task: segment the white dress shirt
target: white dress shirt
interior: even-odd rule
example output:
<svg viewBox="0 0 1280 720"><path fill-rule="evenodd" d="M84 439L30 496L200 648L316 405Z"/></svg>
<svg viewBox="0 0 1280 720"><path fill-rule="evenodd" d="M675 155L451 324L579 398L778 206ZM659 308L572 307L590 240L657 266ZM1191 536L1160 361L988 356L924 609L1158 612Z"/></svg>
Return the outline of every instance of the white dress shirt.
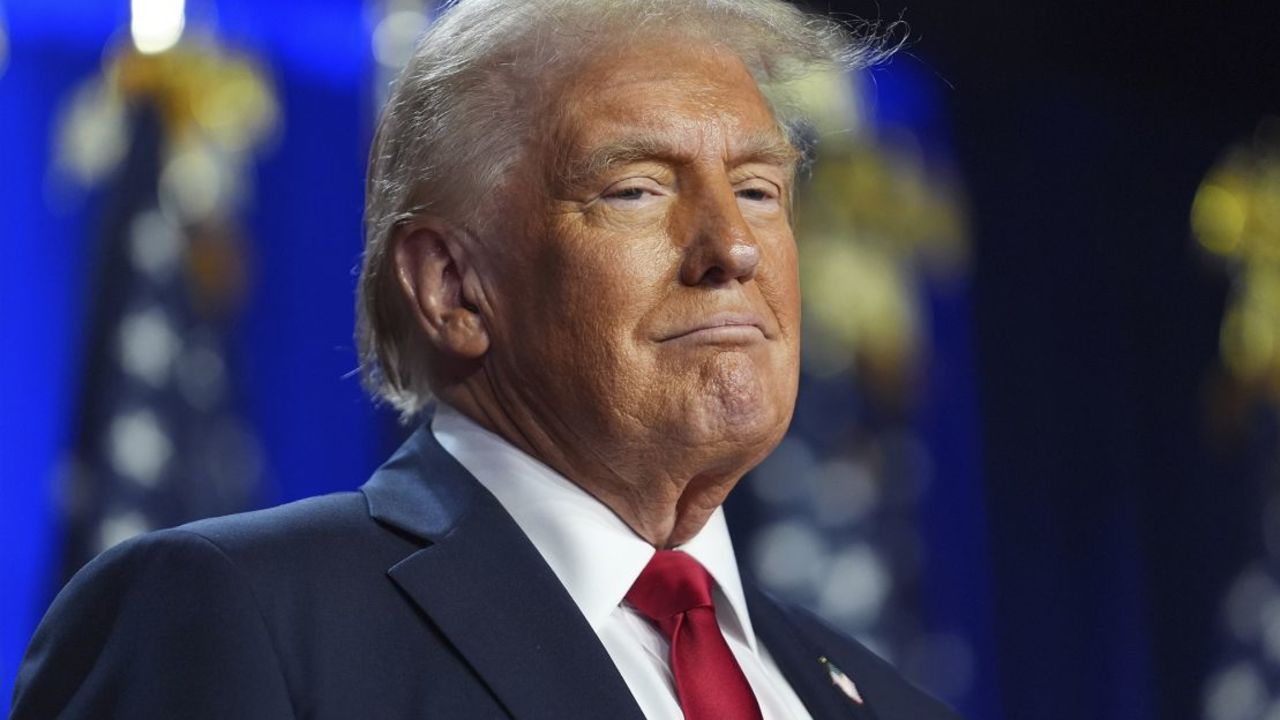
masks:
<svg viewBox="0 0 1280 720"><path fill-rule="evenodd" d="M667 641L657 629L622 600L656 551L653 546L636 534L608 507L563 476L445 404L439 404L431 428L439 443L497 498L547 562L600 639L647 719L657 720L682 718L669 665ZM717 509L700 533L679 548L699 561L713 577L716 612L721 631L753 690L765 720L808 720L809 714L768 653L755 637L722 509Z"/></svg>

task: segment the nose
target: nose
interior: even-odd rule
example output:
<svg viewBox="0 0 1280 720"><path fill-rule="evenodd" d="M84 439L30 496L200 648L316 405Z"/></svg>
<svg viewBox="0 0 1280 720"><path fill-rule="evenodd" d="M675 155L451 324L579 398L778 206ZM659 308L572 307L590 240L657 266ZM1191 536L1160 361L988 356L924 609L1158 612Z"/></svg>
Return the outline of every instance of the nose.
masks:
<svg viewBox="0 0 1280 720"><path fill-rule="evenodd" d="M721 286L737 281L745 282L753 279L761 258L761 252L750 227L743 216L732 188L726 181L723 188L708 188L694 204L691 213L691 239L686 248L685 255L680 271L680 282L690 286L704 285Z"/></svg>

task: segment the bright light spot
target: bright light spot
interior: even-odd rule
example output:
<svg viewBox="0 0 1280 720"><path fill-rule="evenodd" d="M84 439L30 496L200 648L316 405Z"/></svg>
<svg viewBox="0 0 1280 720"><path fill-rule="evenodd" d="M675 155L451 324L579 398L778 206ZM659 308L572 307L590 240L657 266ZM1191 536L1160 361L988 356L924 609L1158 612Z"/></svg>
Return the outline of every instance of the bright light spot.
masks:
<svg viewBox="0 0 1280 720"><path fill-rule="evenodd" d="M801 107L807 120L813 123L820 136L824 137L835 134L853 134L865 132L867 114L855 83L860 83L861 77L857 76L851 77L841 71L807 73L795 82L793 92Z"/></svg>
<svg viewBox="0 0 1280 720"><path fill-rule="evenodd" d="M810 527L803 523L791 521L773 523L759 533L753 544L753 561L758 575L766 585L779 590L812 594L821 582L827 565L825 543Z"/></svg>
<svg viewBox="0 0 1280 720"><path fill-rule="evenodd" d="M192 222L208 219L211 215L228 207L232 202L234 194L234 173L224 163L225 159L212 144L191 144L178 151L163 169L160 180L161 205L174 216Z"/></svg>
<svg viewBox="0 0 1280 720"><path fill-rule="evenodd" d="M1253 644L1260 634L1263 616L1263 609L1269 601L1277 596L1276 584L1259 568L1251 568L1239 577L1234 583L1227 596L1225 605L1227 622L1235 638L1244 643Z"/></svg>
<svg viewBox="0 0 1280 720"><path fill-rule="evenodd" d="M57 162L60 169L70 174L72 178L86 185L101 179L115 169L123 158L128 147L128 124L126 107L119 95L101 82L90 82L74 91L58 129Z"/></svg>
<svg viewBox="0 0 1280 720"><path fill-rule="evenodd" d="M826 617L832 618L843 626L862 627L868 626L876 621L882 611L884 602L890 591L892 579L884 563L868 545L860 543L841 551L834 557L827 570L824 584L819 597L819 612Z"/></svg>
<svg viewBox="0 0 1280 720"><path fill-rule="evenodd" d="M372 35L373 53L378 63L386 67L398 69L404 66L410 58L416 41L426 31L429 19L421 12L409 10L390 12L375 28Z"/></svg>
<svg viewBox="0 0 1280 720"><path fill-rule="evenodd" d="M1270 364L1280 350L1280 333L1275 326L1275 321L1261 304L1257 303L1234 307L1229 310L1223 322L1220 341L1224 362L1240 377L1251 380L1256 379L1266 372Z"/></svg>
<svg viewBox="0 0 1280 720"><path fill-rule="evenodd" d="M232 152L242 152L261 139L276 122L279 110L269 88L254 67L245 61L226 62L220 71L221 79L208 91L191 98L191 110L195 119L216 144Z"/></svg>
<svg viewBox="0 0 1280 720"><path fill-rule="evenodd" d="M125 415L115 417L111 422L108 437L108 455L113 469L120 475L130 479L145 487L153 487L159 482L161 473L173 454L173 444L160 426L154 414L147 410L137 410Z"/></svg>
<svg viewBox="0 0 1280 720"><path fill-rule="evenodd" d="M809 372L828 378L846 371L860 355L877 358L884 367L895 367L914 355L919 341L919 309L915 298L917 293L903 264L883 249L883 244L854 242L851 238L835 235L826 237L811 236L806 240L800 256L802 283L804 288L806 328L804 361Z"/></svg>
<svg viewBox="0 0 1280 720"><path fill-rule="evenodd" d="M1205 707L1207 720L1253 720L1259 717L1265 708L1266 698L1266 687L1257 669L1251 665L1241 662L1221 672L1210 680L1206 694Z"/></svg>
<svg viewBox="0 0 1280 720"><path fill-rule="evenodd" d="M177 44L185 25L185 0L131 0L131 32L135 47L143 54L155 54L168 50Z"/></svg>
<svg viewBox="0 0 1280 720"><path fill-rule="evenodd" d="M136 511L125 512L113 514L104 519L99 527L98 538L98 551L102 552L120 543L142 534L150 530L150 525L142 514Z"/></svg>
<svg viewBox="0 0 1280 720"><path fill-rule="evenodd" d="M132 222L130 230L130 258L135 267L148 274L154 279L161 279L176 267L182 251L182 242L175 227L158 211L153 210L138 214Z"/></svg>
<svg viewBox="0 0 1280 720"><path fill-rule="evenodd" d="M1192 224L1194 233L1203 247L1213 253L1225 255L1238 251L1246 225L1247 209L1240 196L1230 188L1219 184L1206 183L1197 191L1192 208Z"/></svg>
<svg viewBox="0 0 1280 720"><path fill-rule="evenodd" d="M181 351L182 342L163 311L156 305L145 310L131 314L122 322L118 340L118 353L122 368L129 374L142 380L153 387L159 388L168 380L173 363Z"/></svg>

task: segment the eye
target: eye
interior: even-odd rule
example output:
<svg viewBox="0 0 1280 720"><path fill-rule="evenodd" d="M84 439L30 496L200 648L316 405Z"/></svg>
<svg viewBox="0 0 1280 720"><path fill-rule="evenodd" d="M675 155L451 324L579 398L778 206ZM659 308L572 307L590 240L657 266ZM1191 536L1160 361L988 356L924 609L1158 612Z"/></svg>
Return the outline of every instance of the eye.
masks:
<svg viewBox="0 0 1280 720"><path fill-rule="evenodd" d="M609 191L602 196L609 200L634 201L643 199L650 192L645 189L640 187L627 187Z"/></svg>
<svg viewBox="0 0 1280 720"><path fill-rule="evenodd" d="M737 196L742 199L760 202L774 199L774 194L763 188L757 187L749 187L740 189L736 191Z"/></svg>
<svg viewBox="0 0 1280 720"><path fill-rule="evenodd" d="M735 194L740 200L755 204L769 204L776 203L780 195L779 189L771 182L756 178L742 183L735 190Z"/></svg>
<svg viewBox="0 0 1280 720"><path fill-rule="evenodd" d="M645 205L665 194L664 188L655 179L642 177L634 177L613 184L600 195L600 199L611 205L627 207Z"/></svg>

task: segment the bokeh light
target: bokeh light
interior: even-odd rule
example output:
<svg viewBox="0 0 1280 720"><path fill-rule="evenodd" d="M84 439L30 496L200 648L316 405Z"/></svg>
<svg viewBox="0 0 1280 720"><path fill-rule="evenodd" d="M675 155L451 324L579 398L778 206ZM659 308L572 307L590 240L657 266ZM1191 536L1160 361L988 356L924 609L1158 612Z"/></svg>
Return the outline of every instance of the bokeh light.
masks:
<svg viewBox="0 0 1280 720"><path fill-rule="evenodd" d="M177 44L182 35L185 24L185 0L131 0L131 20L130 29L133 42L138 51L145 54L156 54L169 50Z"/></svg>

